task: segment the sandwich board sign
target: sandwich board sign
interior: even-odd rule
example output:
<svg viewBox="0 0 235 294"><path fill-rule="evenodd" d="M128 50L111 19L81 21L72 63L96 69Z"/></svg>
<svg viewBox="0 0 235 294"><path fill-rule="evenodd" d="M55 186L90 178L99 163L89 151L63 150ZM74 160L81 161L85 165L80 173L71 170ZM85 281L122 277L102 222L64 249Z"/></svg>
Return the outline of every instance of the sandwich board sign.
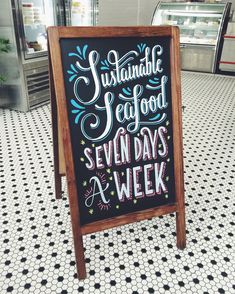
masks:
<svg viewBox="0 0 235 294"><path fill-rule="evenodd" d="M179 56L179 33L177 27L149 27L50 27L48 31L51 89L56 198L61 198L61 177L65 175L67 179L73 235L78 275L82 280L86 275L82 235L161 215L176 212L177 246L182 249L185 247L185 217L182 144L181 98Z"/></svg>

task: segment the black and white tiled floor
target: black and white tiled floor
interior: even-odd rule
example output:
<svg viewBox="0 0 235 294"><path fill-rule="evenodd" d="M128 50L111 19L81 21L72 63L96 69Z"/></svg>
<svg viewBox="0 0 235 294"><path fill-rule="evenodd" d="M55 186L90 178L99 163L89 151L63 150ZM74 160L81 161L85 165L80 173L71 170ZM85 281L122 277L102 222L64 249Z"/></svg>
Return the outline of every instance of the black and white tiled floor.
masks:
<svg viewBox="0 0 235 294"><path fill-rule="evenodd" d="M184 251L176 250L175 215L170 215L116 228L84 237L85 252L88 277L85 281L77 281L76 271L66 187L64 182L65 198L56 201L54 195L50 109L48 105L39 108L25 114L7 110L0 110L0 259L0 293L31 293L35 294L48 293L132 293L188 293L235 293L235 119L235 78L184 72L182 76L183 92L183 103L186 107L183 116L185 180L187 223L187 247Z"/></svg>

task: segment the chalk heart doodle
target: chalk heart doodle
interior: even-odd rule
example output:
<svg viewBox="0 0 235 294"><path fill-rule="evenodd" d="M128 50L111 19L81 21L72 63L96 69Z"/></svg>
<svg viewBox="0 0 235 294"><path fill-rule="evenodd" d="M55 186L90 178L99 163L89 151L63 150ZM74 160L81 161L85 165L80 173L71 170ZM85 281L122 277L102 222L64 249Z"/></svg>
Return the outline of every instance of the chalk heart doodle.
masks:
<svg viewBox="0 0 235 294"><path fill-rule="evenodd" d="M170 137L168 133L169 120L167 120L167 90L168 76L164 74L162 56L164 47L158 44L150 47L143 43L137 43L136 48L121 55L118 50L110 50L105 54L101 55L97 50L90 50L88 45L77 46L75 52L71 52L67 55L74 60L67 71L69 83L72 84L74 97L70 99L71 111L75 123L78 127L82 136L82 161L89 175L89 180L85 181L84 204L90 215L95 214L94 209L98 207L100 211L108 211L114 205L113 209L118 209L126 201L131 201L135 206L141 198L157 196L163 194L168 198L168 189L166 183L169 179L165 172L170 159L168 155L168 141Z"/></svg>
<svg viewBox="0 0 235 294"><path fill-rule="evenodd" d="M72 113L75 114L75 123L80 124L82 133L86 139L95 142L99 142L108 137L114 126L114 120L121 125L126 124L127 131L134 134L139 131L140 127L146 125L156 125L162 123L166 118L166 114L163 110L167 108L166 86L168 79L167 75L162 75L160 79L156 76L163 72L161 56L163 52L163 47L157 44L151 48L142 43L137 45L137 50L132 50L120 57L118 50L109 50L105 59L101 59L100 53L95 50L91 50L88 54L88 44L82 48L76 46L76 53L69 53L69 57L77 57L75 64L71 64L70 69L66 71L69 75L69 80L73 85L74 98L70 101L73 107ZM89 87L94 86L93 96L87 97L85 89ZM123 85L122 91L116 97L114 93L117 85ZM145 86L137 81L144 77L150 78ZM154 92L148 97L143 97L145 88ZM100 124L101 118L107 120L104 129L100 130ZM96 129L100 131L98 136L93 136L88 132ZM136 81L136 85L131 88L125 85L132 81ZM114 99L119 99L120 103L114 106ZM90 105L94 106L95 111L88 111ZM90 80L87 75L88 71L91 75ZM142 120L141 115L147 119ZM87 126L89 124L90 131Z"/></svg>

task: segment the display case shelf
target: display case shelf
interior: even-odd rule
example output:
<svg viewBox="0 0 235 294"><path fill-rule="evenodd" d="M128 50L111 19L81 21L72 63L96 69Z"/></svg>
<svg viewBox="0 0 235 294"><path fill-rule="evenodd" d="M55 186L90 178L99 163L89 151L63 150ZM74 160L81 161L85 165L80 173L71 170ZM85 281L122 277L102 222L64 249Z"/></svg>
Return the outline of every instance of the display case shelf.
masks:
<svg viewBox="0 0 235 294"><path fill-rule="evenodd" d="M221 16L221 14L216 14L210 13L212 14L204 13L196 13L195 15L195 12L184 12L180 11L180 12L171 11L169 11L164 12L165 15L172 16L189 17L189 16L192 17L200 17L213 18L211 17L216 18L220 18Z"/></svg>
<svg viewBox="0 0 235 294"><path fill-rule="evenodd" d="M217 26L201 25L188 25L190 26L184 25L179 25L177 24L178 27L182 30L201 30L212 31L216 31L217 33L219 25Z"/></svg>

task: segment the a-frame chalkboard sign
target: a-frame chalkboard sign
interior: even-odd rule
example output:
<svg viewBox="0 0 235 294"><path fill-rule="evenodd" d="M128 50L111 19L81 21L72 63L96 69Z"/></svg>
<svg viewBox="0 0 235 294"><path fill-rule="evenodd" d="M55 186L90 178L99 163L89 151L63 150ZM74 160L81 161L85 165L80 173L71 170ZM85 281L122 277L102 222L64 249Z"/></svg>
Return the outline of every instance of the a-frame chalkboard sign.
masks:
<svg viewBox="0 0 235 294"><path fill-rule="evenodd" d="M79 279L85 278L86 274L82 236L86 234L153 217L176 212L177 247L183 249L186 245L182 142L181 93L179 55L179 32L177 27L152 27L50 27L48 31L51 90L56 196L61 199L61 177L66 174L77 268Z"/></svg>

